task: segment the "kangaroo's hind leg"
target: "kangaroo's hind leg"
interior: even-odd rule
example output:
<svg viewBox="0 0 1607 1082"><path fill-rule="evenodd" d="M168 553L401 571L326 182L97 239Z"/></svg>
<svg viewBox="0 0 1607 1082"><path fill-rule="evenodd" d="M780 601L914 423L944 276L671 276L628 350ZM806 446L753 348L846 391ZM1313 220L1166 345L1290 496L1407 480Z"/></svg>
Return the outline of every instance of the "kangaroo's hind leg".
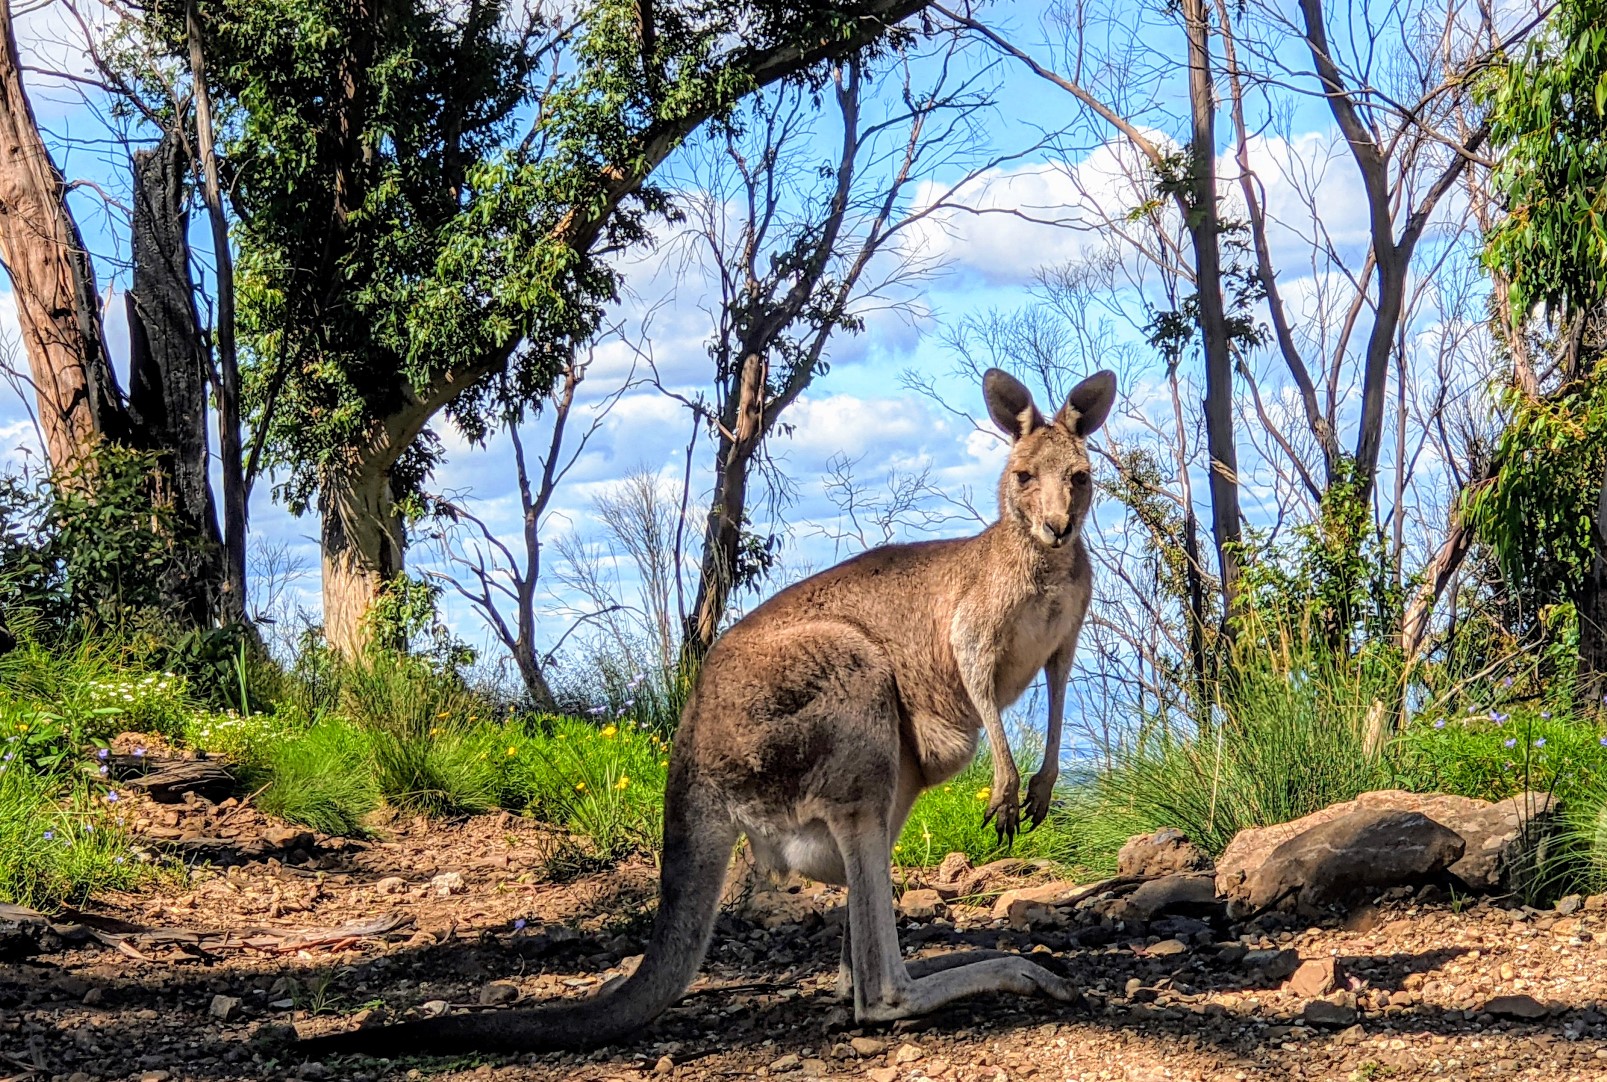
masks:
<svg viewBox="0 0 1607 1082"><path fill-rule="evenodd" d="M957 961L907 967L900 954L892 896L889 827L885 813L868 809L848 811L829 822L834 837L842 850L849 886L849 931L856 1021L883 1022L926 1014L956 1000L985 992L1011 992L1023 995L1041 994L1068 1003L1080 998L1075 988L1062 978L1020 956L996 956L986 952L956 955Z"/></svg>

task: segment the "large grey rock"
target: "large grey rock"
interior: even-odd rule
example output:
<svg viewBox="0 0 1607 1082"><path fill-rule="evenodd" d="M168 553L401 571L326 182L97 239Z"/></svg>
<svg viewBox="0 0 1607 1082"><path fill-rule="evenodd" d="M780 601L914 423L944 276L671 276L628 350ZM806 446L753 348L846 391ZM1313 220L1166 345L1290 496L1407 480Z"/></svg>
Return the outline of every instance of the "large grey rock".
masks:
<svg viewBox="0 0 1607 1082"><path fill-rule="evenodd" d="M1143 883L1126 896L1112 901L1103 911L1108 915L1119 919L1149 922L1167 916L1186 916L1208 921L1220 919L1225 916L1224 902L1217 896L1214 878L1209 872L1166 875Z"/></svg>
<svg viewBox="0 0 1607 1082"><path fill-rule="evenodd" d="M1529 791L1496 803L1446 794L1419 794L1396 790L1370 792L1287 823L1240 831L1217 861L1217 887L1224 896L1241 897L1250 871L1264 864L1269 854L1280 845L1312 828L1361 810L1418 812L1457 833L1464 841L1464 853L1448 870L1475 891L1496 891L1509 887L1528 850L1537 845L1551 827L1554 809L1551 795Z"/></svg>
<svg viewBox="0 0 1607 1082"><path fill-rule="evenodd" d="M1232 911L1249 912L1277 903L1293 908L1309 909L1340 898L1356 888L1391 886L1421 881L1442 872L1462 857L1466 846L1461 836L1420 812L1363 808L1300 830L1268 851L1246 853L1260 858L1219 864L1216 888L1229 900Z"/></svg>
<svg viewBox="0 0 1607 1082"><path fill-rule="evenodd" d="M1122 846L1117 856L1117 874L1122 877L1145 876L1210 871L1213 865L1207 855L1196 847L1182 832L1172 828L1163 828L1152 833L1130 837Z"/></svg>

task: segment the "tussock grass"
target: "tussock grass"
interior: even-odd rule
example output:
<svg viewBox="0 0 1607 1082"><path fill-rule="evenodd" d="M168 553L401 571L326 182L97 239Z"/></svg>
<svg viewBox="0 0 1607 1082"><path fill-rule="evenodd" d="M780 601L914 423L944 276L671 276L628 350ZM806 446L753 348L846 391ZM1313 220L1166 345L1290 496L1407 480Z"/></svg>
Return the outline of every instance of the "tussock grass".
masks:
<svg viewBox="0 0 1607 1082"><path fill-rule="evenodd" d="M98 805L92 792L85 784L68 784L18 768L9 768L0 774L0 900L48 911L60 905L81 902L99 890L132 888L150 869L131 850L126 832Z"/></svg>

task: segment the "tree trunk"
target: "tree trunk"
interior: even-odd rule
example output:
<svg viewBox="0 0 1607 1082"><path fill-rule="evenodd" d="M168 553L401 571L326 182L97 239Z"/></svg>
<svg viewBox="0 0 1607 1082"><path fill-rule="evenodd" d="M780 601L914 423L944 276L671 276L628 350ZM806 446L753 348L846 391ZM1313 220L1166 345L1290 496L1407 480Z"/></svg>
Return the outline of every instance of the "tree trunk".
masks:
<svg viewBox="0 0 1607 1082"><path fill-rule="evenodd" d="M717 446L715 489L707 519L698 590L683 635L682 664L700 661L714 641L727 610L739 556L751 460L763 431L763 402L769 368L762 354L751 352L744 357L738 392L733 408L727 409Z"/></svg>
<svg viewBox="0 0 1607 1082"><path fill-rule="evenodd" d="M12 280L23 348L27 353L49 460L55 470L69 470L81 464L99 434L121 438L127 425L121 395L105 352L96 288L86 248L65 204L66 188L45 147L24 89L10 4L0 4L0 29L5 41L0 56L0 256Z"/></svg>
<svg viewBox="0 0 1607 1082"><path fill-rule="evenodd" d="M224 566L226 572L221 600L225 621L238 624L247 623L246 604L247 491L245 478L240 404L241 390L235 332L235 282L214 142L212 106L206 77L203 34L195 0L186 5L188 48L195 99L197 147L203 170L202 191L210 225L216 275L217 305L216 341L218 418L224 515Z"/></svg>
<svg viewBox="0 0 1607 1082"><path fill-rule="evenodd" d="M185 159L177 134L169 131L155 149L136 151L133 156L132 289L126 296L130 341L129 382L130 443L160 455L159 462L170 483L176 515L188 535L199 542L202 557L187 583L174 584L173 594L195 626L208 626L217 614L224 581L221 541L208 471L207 376L190 271L183 194Z"/></svg>
<svg viewBox="0 0 1607 1082"><path fill-rule="evenodd" d="M1205 412L1213 534L1220 564L1224 635L1236 610L1239 572L1240 517L1232 397L1232 357L1223 299L1215 163L1215 105L1212 83L1208 13L1203 0L1183 0L1182 10L1188 42L1191 119L1191 193L1188 225L1195 257L1197 298L1205 358Z"/></svg>
<svg viewBox="0 0 1607 1082"><path fill-rule="evenodd" d="M320 501L324 634L329 643L345 657L357 657L370 646L373 630L367 614L388 583L402 573L405 549L404 527L393 497L388 470L357 470L352 477L327 478L321 490Z"/></svg>

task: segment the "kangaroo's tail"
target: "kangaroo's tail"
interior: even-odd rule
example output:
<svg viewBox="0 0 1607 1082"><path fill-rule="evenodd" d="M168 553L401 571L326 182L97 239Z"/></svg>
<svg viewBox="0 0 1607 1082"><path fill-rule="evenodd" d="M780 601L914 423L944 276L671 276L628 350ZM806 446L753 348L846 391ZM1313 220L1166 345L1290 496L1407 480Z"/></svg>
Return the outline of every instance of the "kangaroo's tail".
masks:
<svg viewBox="0 0 1607 1082"><path fill-rule="evenodd" d="M583 1049L617 1042L635 1035L685 992L701 964L714 926L736 829L726 811L685 783L676 785L674 763L666 793L665 830L659 907L642 963L630 977L593 999L511 1010L448 1016L321 1036L295 1043L292 1054L311 1056L357 1053L387 1057L409 1054L459 1054L485 1051L530 1052Z"/></svg>

